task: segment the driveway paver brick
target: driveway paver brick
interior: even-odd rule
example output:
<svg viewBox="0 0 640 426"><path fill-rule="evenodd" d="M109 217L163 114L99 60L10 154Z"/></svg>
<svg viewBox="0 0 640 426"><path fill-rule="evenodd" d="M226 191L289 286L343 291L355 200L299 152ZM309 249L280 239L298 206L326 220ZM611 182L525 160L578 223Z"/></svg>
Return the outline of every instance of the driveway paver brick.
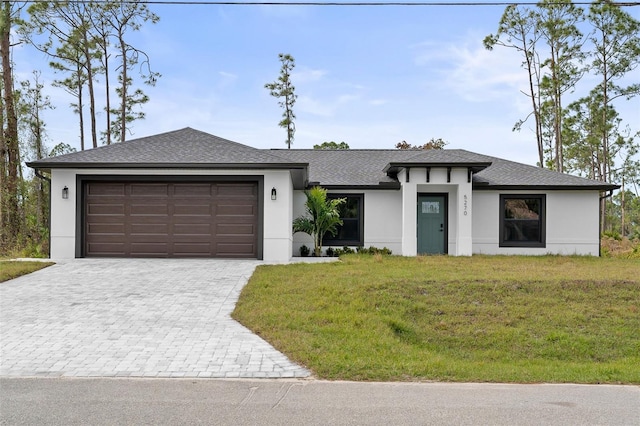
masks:
<svg viewBox="0 0 640 426"><path fill-rule="evenodd" d="M0 284L0 376L105 377L294 378L310 376L309 371L293 363L269 344L230 317L241 290L260 261L251 260L191 259L77 259L62 262L31 274Z"/></svg>

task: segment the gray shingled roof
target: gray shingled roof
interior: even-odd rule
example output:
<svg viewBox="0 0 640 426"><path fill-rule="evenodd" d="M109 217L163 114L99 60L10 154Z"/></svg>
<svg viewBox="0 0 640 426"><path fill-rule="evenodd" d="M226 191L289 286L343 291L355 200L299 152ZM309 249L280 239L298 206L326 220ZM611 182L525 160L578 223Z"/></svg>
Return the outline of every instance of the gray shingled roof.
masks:
<svg viewBox="0 0 640 426"><path fill-rule="evenodd" d="M471 167L474 172L473 178L474 188L480 189L485 188L520 189L524 188L585 189L612 190L619 186L591 180L463 150L297 150L267 150L254 148L189 128L27 163L30 167L48 170L54 168L263 168L277 168L296 169L295 187L300 188L307 179L310 184L318 184L328 187L380 187L399 185L393 174L405 167L452 166Z"/></svg>
<svg viewBox="0 0 640 426"><path fill-rule="evenodd" d="M48 169L52 168L89 167L197 167L219 167L242 166L246 168L261 166L294 166L285 160L272 154L267 150L258 149L211 135L207 133L189 128L183 129L92 149L45 159L28 163L30 167ZM307 166L302 163L299 167Z"/></svg>
<svg viewBox="0 0 640 426"><path fill-rule="evenodd" d="M378 186L381 182L390 184L397 182L383 171L390 161L397 161L407 158L407 153L399 150L295 150L272 150L275 154L295 162L304 161L309 163L308 173L310 182L320 184L324 186L339 186L343 185L364 186Z"/></svg>
<svg viewBox="0 0 640 426"><path fill-rule="evenodd" d="M619 188L619 185L615 185L608 183L558 172L534 166L507 160L495 157L479 155L491 162L491 166L474 175L473 179L474 187L479 188L485 186L493 188L499 188L526 187L530 189L537 188L541 189L551 187L557 189L563 188L568 189L578 188L585 189L590 189L611 190Z"/></svg>
<svg viewBox="0 0 640 426"><path fill-rule="evenodd" d="M388 165L411 167L422 167L438 165L471 167L478 171L473 176L474 188L488 188L520 189L524 187L533 188L553 188L592 189L611 190L619 186L548 170L537 167L462 150L419 150L395 150L273 150L277 155L295 161L305 161L309 163L309 181L318 183L324 186L374 186L380 183L393 183L397 181L385 173L384 169L394 169Z"/></svg>

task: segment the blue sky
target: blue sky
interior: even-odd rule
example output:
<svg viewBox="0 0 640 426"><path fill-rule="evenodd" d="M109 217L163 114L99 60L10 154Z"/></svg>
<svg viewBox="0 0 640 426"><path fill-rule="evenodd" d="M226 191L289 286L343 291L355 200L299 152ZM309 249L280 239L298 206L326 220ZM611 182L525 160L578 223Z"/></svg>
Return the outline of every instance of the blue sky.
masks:
<svg viewBox="0 0 640 426"><path fill-rule="evenodd" d="M149 54L154 70L163 74L156 87L144 89L151 99L145 106L146 119L134 124L132 138L191 127L258 148L285 148L286 131L278 126L282 111L263 85L277 79L280 67L278 53L289 53L296 59L296 66L292 78L298 97L294 110L297 116L294 148L309 148L324 141L345 141L353 148L393 148L401 139L419 145L433 138L442 138L449 142L448 148L460 148L531 164L537 161L536 142L529 125L518 132L511 132L514 123L529 113L528 99L518 91L526 88L526 72L520 68L520 57L509 49L497 48L490 52L482 46L483 37L496 30L505 6L354 7L306 6L152 5L151 9L161 18L159 23L145 26L132 43ZM68 106L72 99L60 89L47 88L46 92L58 108L46 114L50 147L63 141L79 149L77 118ZM45 84L56 77L47 67L47 59L41 54L24 47L17 50L15 58L20 79L28 78L31 69L42 69ZM640 98L617 105L629 124L640 130ZM640 19L640 8L626 8L636 19ZM629 79L640 80L638 72Z"/></svg>

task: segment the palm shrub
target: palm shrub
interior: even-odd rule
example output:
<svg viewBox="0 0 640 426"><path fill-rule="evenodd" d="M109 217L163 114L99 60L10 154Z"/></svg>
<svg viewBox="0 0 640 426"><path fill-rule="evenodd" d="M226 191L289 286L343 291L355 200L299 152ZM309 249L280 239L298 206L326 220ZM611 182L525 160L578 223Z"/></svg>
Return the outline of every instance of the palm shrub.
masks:
<svg viewBox="0 0 640 426"><path fill-rule="evenodd" d="M345 198L327 199L327 190L316 186L304 192L307 199L305 204L306 214L293 220L293 233L302 232L306 233L312 237L314 242L314 255L317 257L321 256L322 248L322 238L325 233L329 233L334 237L337 232L337 227L343 223L340 217L339 210L339 206L345 202Z"/></svg>

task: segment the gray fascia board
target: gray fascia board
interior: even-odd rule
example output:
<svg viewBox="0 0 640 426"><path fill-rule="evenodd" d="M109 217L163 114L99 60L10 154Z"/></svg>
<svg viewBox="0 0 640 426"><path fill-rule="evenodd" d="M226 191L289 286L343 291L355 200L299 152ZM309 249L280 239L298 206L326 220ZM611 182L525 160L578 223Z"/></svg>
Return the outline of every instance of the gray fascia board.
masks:
<svg viewBox="0 0 640 426"><path fill-rule="evenodd" d="M516 190L520 191L543 190L589 190L608 191L618 189L622 186L613 184L591 185L515 185L494 185L483 183L479 184L473 183L473 190Z"/></svg>
<svg viewBox="0 0 640 426"><path fill-rule="evenodd" d="M462 162L458 163L454 162L389 162L382 171L388 173L397 171L403 168L414 168L437 167L453 167L464 168L471 167L476 172L483 170L492 165L492 162Z"/></svg>
<svg viewBox="0 0 640 426"><path fill-rule="evenodd" d="M307 189L315 186L319 186L325 189L338 190L398 190L402 188L399 182L382 182L378 184L362 185L346 185L330 184L324 185L320 183L316 182L308 182Z"/></svg>
<svg viewBox="0 0 640 426"><path fill-rule="evenodd" d="M36 169L43 169L47 170L56 169L68 169L72 168L81 169L304 169L308 168L308 163L213 163L209 164L205 163L115 163L59 162L53 162L39 161L37 162L27 162L26 166Z"/></svg>

